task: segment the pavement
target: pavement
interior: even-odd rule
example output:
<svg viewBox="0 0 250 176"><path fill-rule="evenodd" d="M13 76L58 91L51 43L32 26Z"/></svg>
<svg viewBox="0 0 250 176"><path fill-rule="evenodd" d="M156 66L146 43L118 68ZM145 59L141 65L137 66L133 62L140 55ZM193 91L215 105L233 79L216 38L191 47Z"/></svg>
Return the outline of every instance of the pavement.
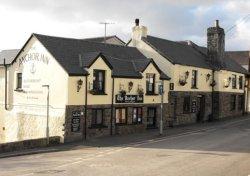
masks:
<svg viewBox="0 0 250 176"><path fill-rule="evenodd" d="M250 173L250 117L246 116L240 118L223 121L176 127L167 129L162 136L158 135L158 130L151 130L144 133L121 136L117 136L94 139L83 142L31 150L1 154L0 157L0 175L6 176L19 175L17 176L38 175L63 175L103 175L107 176L112 175L161 175L166 176L187 175L195 176L206 175L204 176L217 175L248 176Z"/></svg>

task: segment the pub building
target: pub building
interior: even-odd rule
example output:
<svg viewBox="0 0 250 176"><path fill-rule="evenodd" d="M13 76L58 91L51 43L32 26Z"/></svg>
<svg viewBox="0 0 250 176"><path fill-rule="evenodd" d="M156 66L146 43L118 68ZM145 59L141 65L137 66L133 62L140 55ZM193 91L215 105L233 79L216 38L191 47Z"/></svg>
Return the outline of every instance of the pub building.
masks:
<svg viewBox="0 0 250 176"><path fill-rule="evenodd" d="M49 90L49 136L60 136L63 142L76 141L101 136L139 132L159 126L161 96L158 91L159 85L163 84L165 90L163 104L167 107L169 83L170 78L162 72L152 59L147 58L135 48L114 44L95 42L88 40L55 37L36 34L32 34L10 65L6 66L8 87L6 108L3 113L3 117L5 117L5 141L17 141L27 139L46 137L46 100ZM164 126L167 125L166 115L164 117ZM164 114L167 114L167 108L164 109Z"/></svg>
<svg viewBox="0 0 250 176"><path fill-rule="evenodd" d="M163 124L165 128L169 126L213 120L229 117L236 117L242 115L245 110L245 99L247 91L245 86L247 71L231 59L225 56L225 35L217 20L214 27L208 28L207 48L201 47L190 41L172 41L148 35L147 27L139 25L138 18L132 30L132 39L125 45L116 35L105 38L79 39L56 37L37 34L32 34L22 48L10 62L0 62L0 85L1 91L0 100L4 106L0 106L0 127L2 131L0 138L0 142L9 142L46 137L46 119L47 109L45 105L49 104L49 136L60 136L62 142L67 142L83 140L95 137L135 133L159 127L161 98L158 87L163 84L164 89L163 100Z"/></svg>
<svg viewBox="0 0 250 176"><path fill-rule="evenodd" d="M214 26L207 29L207 47L201 47L191 41L172 41L148 35L147 27L139 25L139 19L136 19L133 29L132 37L127 46L129 46L138 48L146 57L152 58L162 71L166 74L171 77L170 83L169 104L170 118L173 124L182 124L200 122L211 120L216 120L224 118L241 116L245 111L247 109L245 101L248 92L246 83L246 76L248 76L248 71L239 64L225 54L225 34L224 29L219 26L219 22L217 19Z"/></svg>

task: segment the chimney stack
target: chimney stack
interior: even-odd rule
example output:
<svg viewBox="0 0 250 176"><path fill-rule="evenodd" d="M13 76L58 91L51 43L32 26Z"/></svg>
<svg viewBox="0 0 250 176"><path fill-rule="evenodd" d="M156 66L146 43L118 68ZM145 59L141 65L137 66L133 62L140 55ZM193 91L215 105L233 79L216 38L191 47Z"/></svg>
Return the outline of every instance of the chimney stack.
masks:
<svg viewBox="0 0 250 176"><path fill-rule="evenodd" d="M138 43L142 38L143 37L147 37L147 27L143 26L140 26L140 21L137 17L137 19L135 19L135 25L132 29L132 43L134 47L136 47Z"/></svg>
<svg viewBox="0 0 250 176"><path fill-rule="evenodd" d="M139 26L139 19L135 19L135 25L138 26Z"/></svg>
<svg viewBox="0 0 250 176"><path fill-rule="evenodd" d="M211 63L213 65L218 69L222 68L224 66L225 48L225 33L223 28L220 28L219 24L219 20L216 20L215 22L215 26L213 27L209 27L207 30L207 53L209 60Z"/></svg>

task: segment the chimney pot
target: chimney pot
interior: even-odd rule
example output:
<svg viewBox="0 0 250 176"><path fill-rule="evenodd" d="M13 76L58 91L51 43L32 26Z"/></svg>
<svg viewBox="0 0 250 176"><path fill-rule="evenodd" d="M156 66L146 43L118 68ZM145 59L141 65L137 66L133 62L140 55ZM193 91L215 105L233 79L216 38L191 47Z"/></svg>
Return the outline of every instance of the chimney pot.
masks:
<svg viewBox="0 0 250 176"><path fill-rule="evenodd" d="M216 20L215 23L215 27L219 27L219 20Z"/></svg>
<svg viewBox="0 0 250 176"><path fill-rule="evenodd" d="M135 22L136 26L139 26L139 19L135 19Z"/></svg>

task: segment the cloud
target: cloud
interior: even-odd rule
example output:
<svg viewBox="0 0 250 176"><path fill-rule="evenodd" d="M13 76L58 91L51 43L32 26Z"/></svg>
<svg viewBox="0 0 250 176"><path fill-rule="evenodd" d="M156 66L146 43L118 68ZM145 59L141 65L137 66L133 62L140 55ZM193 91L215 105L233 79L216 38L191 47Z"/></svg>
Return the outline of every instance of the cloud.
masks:
<svg viewBox="0 0 250 176"><path fill-rule="evenodd" d="M59 36L81 38L99 36L103 35L104 31L104 26L99 24L99 22L108 20L116 23L108 26L108 35L115 34L126 41L130 38L131 32L131 28L134 24L134 18L141 18L141 24L148 27L150 34L172 40L192 40L201 45L206 45L206 29L213 24L214 19L220 19L221 25L226 29L235 24L235 22L244 16L248 11L244 9L250 9L250 2L242 0L220 0L222 1L212 0L203 1L197 0L181 0L177 1L169 0L136 0L138 1L130 0L123 1L111 0L102 1L98 0L69 0L23 0L19 1L15 0L1 0L0 7L0 20L4 27L1 31L0 36L0 49L13 48L20 48L24 42L32 32L40 33ZM231 31L236 36L229 40L231 44L227 44L227 49L246 49L247 46L238 45L249 41L239 34L249 35L241 32L246 28L241 27Z"/></svg>

